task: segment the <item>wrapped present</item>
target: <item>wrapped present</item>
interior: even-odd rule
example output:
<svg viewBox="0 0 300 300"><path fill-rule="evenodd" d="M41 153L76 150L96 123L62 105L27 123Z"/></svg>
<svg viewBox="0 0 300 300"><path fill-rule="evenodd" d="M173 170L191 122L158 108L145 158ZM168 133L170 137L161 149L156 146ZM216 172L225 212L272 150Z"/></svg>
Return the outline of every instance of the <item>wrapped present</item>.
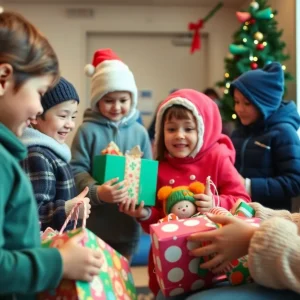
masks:
<svg viewBox="0 0 300 300"><path fill-rule="evenodd" d="M86 228L80 228L63 233L63 229L57 234L50 230L44 232L42 244L43 247L52 247L59 248L72 237L84 231L85 235L82 241L82 246L97 250L102 253L102 266L99 275L94 277L92 282L88 282L68 280L62 280L60 284L55 290L42 292L37 298L45 300L57 300L61 299L84 300L94 299L99 300L115 299L122 300L128 300L137 299L136 292L129 264L126 258L124 257ZM85 227L85 219L82 225Z"/></svg>
<svg viewBox="0 0 300 300"><path fill-rule="evenodd" d="M118 147L114 142L110 142L106 148L101 151L101 154L104 155L106 154L115 155L123 156L123 154L119 149Z"/></svg>
<svg viewBox="0 0 300 300"><path fill-rule="evenodd" d="M202 215L191 219L183 219L160 223L151 225L150 231L152 242L152 248L155 267L155 271L159 285L163 294L167 297L178 295L187 292L200 289L205 287L209 287L214 281L214 275L210 272L208 273L203 270L203 277L199 271L200 258L191 256L189 251L200 246L198 243L187 241L187 237L194 233L213 230L217 228L216 224L212 223L206 216Z"/></svg>
<svg viewBox="0 0 300 300"><path fill-rule="evenodd" d="M167 222L177 220L179 220L178 215L177 217L174 213L170 213L172 214L169 214L163 218L162 218L157 222L160 223Z"/></svg>
<svg viewBox="0 0 300 300"><path fill-rule="evenodd" d="M236 209L234 210L233 215L242 216L242 217L246 217L250 218L255 216L255 210L245 202L243 201L241 201L238 205Z"/></svg>
<svg viewBox="0 0 300 300"><path fill-rule="evenodd" d="M210 221L204 214L198 213L191 217L193 218L169 221L175 217L169 215L165 218L160 220L161 223L151 225L151 231L153 258L155 266L155 270L158 282L163 293L166 297L173 296L192 291L209 287L216 282L224 280L224 276L214 276L212 272L206 269L202 269L199 265L211 259L213 256L199 257L193 257L188 254L190 250L196 248L206 246L210 242L194 243L187 241L187 237L194 233L214 230L223 226ZM247 256L239 259L231 263L224 271L227 278L232 285L236 285L251 282L251 279L247 263ZM250 218L238 216L234 216L224 208L216 207L209 212L211 213L230 216L240 218L254 226L259 226L260 218Z"/></svg>
<svg viewBox="0 0 300 300"><path fill-rule="evenodd" d="M126 180L127 184L128 194L129 199L130 199L138 204L143 200L147 206L155 206L158 166L158 161L141 158L142 153L140 152L139 147L135 147L128 152L124 156L108 154L100 155L95 156L93 160L93 176L98 183L102 184L111 179L119 177L119 181Z"/></svg>

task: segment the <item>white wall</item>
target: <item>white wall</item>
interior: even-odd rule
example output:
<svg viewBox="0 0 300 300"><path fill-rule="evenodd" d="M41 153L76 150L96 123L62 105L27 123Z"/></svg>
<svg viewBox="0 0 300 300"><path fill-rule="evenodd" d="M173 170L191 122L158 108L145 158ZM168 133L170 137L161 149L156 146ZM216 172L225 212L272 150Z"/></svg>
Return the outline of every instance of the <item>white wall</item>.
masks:
<svg viewBox="0 0 300 300"><path fill-rule="evenodd" d="M158 7L130 6L125 7L115 6L87 6L95 9L95 13L94 18L89 20L83 19L68 19L65 14L66 5L20 4L6 4L5 9L18 11L31 20L47 36L57 52L61 64L62 74L75 85L82 100L85 95L85 79L83 69L86 63L85 59L86 55L86 33L90 31L107 32L187 32L188 23L192 21L196 21L200 18L205 16L209 8ZM222 78L224 73L224 64L223 60L227 53L228 46L232 40L231 35L236 30L239 25L235 17L235 10L222 8L205 26L203 32L209 33L209 39L210 43L209 48L211 60L209 62L209 69L207 70L208 82L211 85Z"/></svg>

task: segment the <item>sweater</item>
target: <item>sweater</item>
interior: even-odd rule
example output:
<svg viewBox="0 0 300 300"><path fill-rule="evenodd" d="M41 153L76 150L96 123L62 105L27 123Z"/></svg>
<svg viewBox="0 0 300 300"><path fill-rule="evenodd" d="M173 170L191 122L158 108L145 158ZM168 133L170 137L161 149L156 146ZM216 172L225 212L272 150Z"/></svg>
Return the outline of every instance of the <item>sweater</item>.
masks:
<svg viewBox="0 0 300 300"><path fill-rule="evenodd" d="M20 166L19 162L26 157L27 153L26 148L9 129L0 123L0 218L0 264L1 268L0 285L0 299L12 299L23 300L36 299L36 293L48 289L55 289L58 285L62 276L62 259L58 250L54 248L41 248L40 241L40 233L38 220L37 207L30 181Z"/></svg>
<svg viewBox="0 0 300 300"><path fill-rule="evenodd" d="M300 213L291 213L285 210L273 210L264 207L258 203L249 204L256 210L255 216L264 220L259 228L255 232L250 242L249 251L249 258L248 263L251 275L256 282L264 286L275 289L287 289L292 290L300 294L300 271L299 267L300 261Z"/></svg>

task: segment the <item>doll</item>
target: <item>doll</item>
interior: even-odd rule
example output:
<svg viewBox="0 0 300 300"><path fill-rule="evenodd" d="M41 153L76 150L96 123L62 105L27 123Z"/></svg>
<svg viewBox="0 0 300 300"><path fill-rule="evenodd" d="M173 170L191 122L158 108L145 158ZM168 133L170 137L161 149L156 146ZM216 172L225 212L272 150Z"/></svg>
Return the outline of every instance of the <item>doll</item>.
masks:
<svg viewBox="0 0 300 300"><path fill-rule="evenodd" d="M180 186L173 188L170 186L165 186L159 189L157 194L158 200L163 202L164 211L167 219L167 221L172 220L189 218L197 213L197 208L195 204L194 194L199 194L204 193L205 187L203 183L197 181L192 183L188 186ZM165 218L160 221L161 223Z"/></svg>

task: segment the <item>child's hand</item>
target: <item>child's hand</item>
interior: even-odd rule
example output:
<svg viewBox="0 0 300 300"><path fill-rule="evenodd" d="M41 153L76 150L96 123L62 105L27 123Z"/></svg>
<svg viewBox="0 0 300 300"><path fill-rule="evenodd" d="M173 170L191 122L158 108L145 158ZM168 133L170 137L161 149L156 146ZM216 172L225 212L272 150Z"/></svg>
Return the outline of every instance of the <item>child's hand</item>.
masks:
<svg viewBox="0 0 300 300"><path fill-rule="evenodd" d="M103 258L100 252L92 249L86 248L79 244L84 237L84 232L73 237L65 244L59 249L60 253L62 257L63 265L63 278L73 280L92 281L93 277L94 276L99 274L102 263Z"/></svg>
<svg viewBox="0 0 300 300"><path fill-rule="evenodd" d="M68 216L75 204L81 201L85 203L85 205L83 204L82 203L79 207L79 219L83 219L84 213L84 207L86 210L86 218L88 218L90 214L91 210L90 200L87 196L86 198L87 193L88 195L89 189L88 187L84 187L86 188L76 197L70 200L66 201L65 206L66 213ZM75 217L75 214L73 214L72 219L76 218Z"/></svg>
<svg viewBox="0 0 300 300"><path fill-rule="evenodd" d="M98 196L102 201L109 203L117 203L125 201L127 197L128 193L128 192L125 186L126 181L122 181L116 184L115 184L118 180L118 178L114 178L104 183L97 188Z"/></svg>
<svg viewBox="0 0 300 300"><path fill-rule="evenodd" d="M211 241L209 245L195 249L190 252L193 256L199 256L215 255L211 260L200 265L201 268L210 269L215 273L221 272L232 260L237 259L247 254L251 238L257 228L233 216L229 216L206 214L212 222L223 224L222 228L211 231L193 234L187 239L194 242Z"/></svg>
<svg viewBox="0 0 300 300"><path fill-rule="evenodd" d="M198 212L203 213L207 212L212 208L214 207L214 199L210 189L210 178L208 177L205 188L204 193L205 194L195 194L194 197L196 201L195 202L197 209Z"/></svg>
<svg viewBox="0 0 300 300"><path fill-rule="evenodd" d="M143 200L137 208L135 204L135 203L128 202L130 203L125 202L122 202L119 206L119 211L124 213L130 216L137 218L144 218L148 216L149 214L148 210L145 208L144 207L144 202Z"/></svg>

